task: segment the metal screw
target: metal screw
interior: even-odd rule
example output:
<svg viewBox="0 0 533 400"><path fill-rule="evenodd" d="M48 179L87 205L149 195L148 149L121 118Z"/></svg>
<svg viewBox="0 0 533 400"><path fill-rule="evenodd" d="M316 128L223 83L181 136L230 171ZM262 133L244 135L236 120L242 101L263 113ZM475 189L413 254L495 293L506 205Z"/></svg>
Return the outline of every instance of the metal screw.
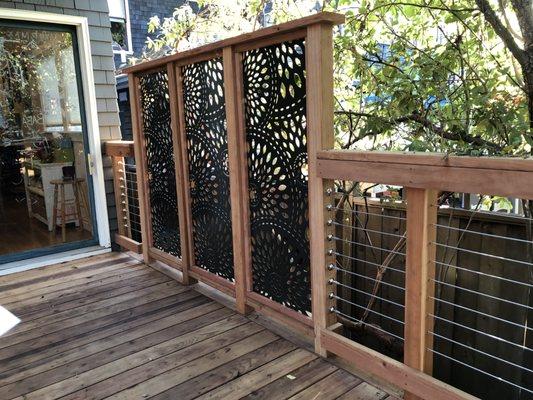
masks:
<svg viewBox="0 0 533 400"><path fill-rule="evenodd" d="M328 255L331 256L334 254L334 250L333 249L329 249L327 252Z"/></svg>
<svg viewBox="0 0 533 400"><path fill-rule="evenodd" d="M327 224L329 226L331 226L333 223L332 219L328 219Z"/></svg>
<svg viewBox="0 0 533 400"><path fill-rule="evenodd" d="M330 233L328 236L327 234L327 239L328 241L332 241L333 237L332 233L331 235Z"/></svg>
<svg viewBox="0 0 533 400"><path fill-rule="evenodd" d="M335 295L334 294L332 291L331 293L329 293L328 297L330 298L328 299L333 299Z"/></svg>
<svg viewBox="0 0 533 400"><path fill-rule="evenodd" d="M329 197L333 192L332 188L328 188L326 189L326 193Z"/></svg>
<svg viewBox="0 0 533 400"><path fill-rule="evenodd" d="M333 306L329 308L329 311L332 313L336 312L335 311L335 309Z"/></svg>
<svg viewBox="0 0 533 400"><path fill-rule="evenodd" d="M328 280L328 284L332 285L335 281L333 280L335 279L331 278Z"/></svg>
<svg viewBox="0 0 533 400"><path fill-rule="evenodd" d="M333 208L332 204L328 204L326 207L327 211L331 211Z"/></svg>
<svg viewBox="0 0 533 400"><path fill-rule="evenodd" d="M331 271L332 270L336 267L335 266L333 263L330 263L327 268Z"/></svg>

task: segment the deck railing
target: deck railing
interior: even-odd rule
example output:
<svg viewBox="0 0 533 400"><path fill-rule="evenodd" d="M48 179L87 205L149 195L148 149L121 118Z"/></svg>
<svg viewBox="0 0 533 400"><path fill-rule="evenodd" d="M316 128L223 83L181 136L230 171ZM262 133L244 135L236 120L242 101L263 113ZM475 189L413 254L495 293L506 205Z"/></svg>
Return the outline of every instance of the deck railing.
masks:
<svg viewBox="0 0 533 400"><path fill-rule="evenodd" d="M137 179L133 141L110 141L105 143L105 154L111 158L112 163L115 203L117 218L117 232L115 236L115 242L123 248L138 253L142 253L141 234L141 226L139 206L137 190Z"/></svg>
<svg viewBox="0 0 533 400"><path fill-rule="evenodd" d="M394 286L389 293L366 291L366 297L374 296L380 301L394 304L380 310L368 309L391 324L373 324L356 317L354 322L370 330L375 329L399 345L403 352L403 363L368 349L337 333L340 324L332 324L320 332L322 346L328 351L351 360L370 372L422 398L462 398L464 394L429 377L433 375L442 377L455 368L466 378L451 379L469 391L475 387L477 394L497 393L498 398L527 399L533 394L531 360L532 331L527 322L531 313L532 264L531 217L479 216L474 212L461 210L464 217L470 215L462 225L444 223L451 216L438 216L446 210L439 207L438 195L444 193L479 193L522 199L532 199L533 160L460 157L431 154L405 154L346 151L323 151L318 153L318 175L326 182L326 188L333 188L333 181L375 182L402 187L404 201L386 216L398 229L379 232L394 236L384 245L373 247L397 258L405 257L402 265L390 266L390 257L368 268L383 271L375 277L400 273L403 278L393 282L382 280L382 285ZM331 312L346 318L339 303L345 301L335 292L345 287L339 274L361 274L354 267L345 269L343 258L350 255L338 250L337 241L350 241L348 234L333 230L337 223L335 201L326 189L325 197L326 226L325 239L330 242L327 262L330 266L329 303ZM499 219L500 226L519 225L521 230L487 231L489 219ZM450 243L438 230L453 231L460 240ZM376 263L371 257L356 260L363 263ZM502 246L501 241L512 241L514 248ZM359 213L380 215L373 208ZM457 271L463 271L468 276L458 279ZM370 247L368 243L361 242L355 245ZM363 227L367 233L379 233ZM442 256L443 250L448 251L448 256ZM402 240L404 245L396 246Z"/></svg>
<svg viewBox="0 0 533 400"><path fill-rule="evenodd" d="M337 14L323 13L126 68L130 82L142 250L145 262L161 261L181 271L183 284L201 281L234 297L237 310L245 314L255 308L314 338L316 352L324 356L333 353L353 363L356 367L404 389L408 398L464 399L472 396L435 378L446 379L432 370L438 356L468 368L468 363L454 352L457 345L469 352L481 351L503 360L505 353L485 343L478 348L436 325L439 318L448 324L459 324L481 332L484 327L467 319L456 319L449 309L435 310L436 303L447 301L452 308L466 307L458 297L441 297L441 286L469 293L469 307L480 315L504 319L494 308L476 303L483 293L437 273L444 262L447 268L462 267L456 259L440 258L440 248L451 244L439 240L438 197L440 192L486 193L532 199L533 162L529 160L483 159L424 154L400 154L333 150L333 70L332 27L344 20ZM372 182L402 186L405 200L399 208L381 219L395 221L394 230L388 222L374 227L353 225L359 215L373 216L367 208L344 221L344 212L335 183L339 181ZM512 277L521 286L520 299L507 299L527 310L510 321L523 332L523 340L489 334L521 348L523 361L513 358L506 365L525 373L503 378L504 372L485 371L500 383L513 385L513 395L530 395L531 328L527 326L530 298L531 274ZM379 332L392 351L386 355L345 332L348 327ZM353 235L354 226L368 240L374 235L387 235L392 241L377 244ZM492 268L482 279L498 279L503 271ZM480 258L491 252L455 247L449 251L475 251ZM126 171L117 159L115 170L119 175ZM369 314L390 324L374 323ZM513 258L496 254L500 262ZM376 251L385 255L381 261L375 257ZM353 253L363 247L371 252ZM367 303L361 303L356 296L363 296ZM456 229L471 230L470 224ZM116 183L119 195L125 190ZM389 278L393 270L399 277ZM448 340L448 348L439 343ZM390 292L380 290L388 285Z"/></svg>

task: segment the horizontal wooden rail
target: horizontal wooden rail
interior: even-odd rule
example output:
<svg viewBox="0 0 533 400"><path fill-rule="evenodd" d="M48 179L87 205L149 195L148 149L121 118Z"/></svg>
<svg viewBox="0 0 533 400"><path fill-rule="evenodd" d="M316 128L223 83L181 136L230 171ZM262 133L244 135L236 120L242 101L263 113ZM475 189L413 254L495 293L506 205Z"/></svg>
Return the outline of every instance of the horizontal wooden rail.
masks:
<svg viewBox="0 0 533 400"><path fill-rule="evenodd" d="M380 353L348 339L330 330L322 330L320 333L320 339L323 346L330 352L353 363L354 365L365 372L378 377L404 390L409 393L424 399L439 400L473 400L477 398L436 379L424 373L395 360L385 356Z"/></svg>
<svg viewBox="0 0 533 400"><path fill-rule="evenodd" d="M118 234L115 234L115 243L122 247L123 248L136 253L141 254L142 252L142 244L126 236Z"/></svg>
<svg viewBox="0 0 533 400"><path fill-rule="evenodd" d="M318 155L318 175L325 179L339 179L368 182L377 182L416 188L431 189L464 193L473 193L508 196L533 199L533 187L531 183L533 175L533 159L495 158L488 158L448 156L429 154L419 154L343 151L320 151Z"/></svg>
<svg viewBox="0 0 533 400"><path fill-rule="evenodd" d="M359 151L357 150L325 150L318 152L318 159L329 160L354 161L388 163L404 164L424 166L472 168L479 169L502 170L533 172L533 158L495 157L480 157L449 155L442 153L408 152Z"/></svg>
<svg viewBox="0 0 533 400"><path fill-rule="evenodd" d="M134 157L135 152L134 151L134 141L109 141L104 143L104 149L105 155L113 157Z"/></svg>

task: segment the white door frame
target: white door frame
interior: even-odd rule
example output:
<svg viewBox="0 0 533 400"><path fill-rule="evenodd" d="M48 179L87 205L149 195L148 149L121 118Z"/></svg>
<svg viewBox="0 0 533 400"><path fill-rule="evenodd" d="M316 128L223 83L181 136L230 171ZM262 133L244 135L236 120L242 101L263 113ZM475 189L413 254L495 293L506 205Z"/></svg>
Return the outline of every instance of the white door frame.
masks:
<svg viewBox="0 0 533 400"><path fill-rule="evenodd" d="M102 158L96 99L88 22L86 17L22 10L0 8L0 18L5 19L67 25L75 26L77 35L82 85L89 147L92 165L92 178L98 236L100 246L107 248L111 247L111 242L107 209L104 174Z"/></svg>

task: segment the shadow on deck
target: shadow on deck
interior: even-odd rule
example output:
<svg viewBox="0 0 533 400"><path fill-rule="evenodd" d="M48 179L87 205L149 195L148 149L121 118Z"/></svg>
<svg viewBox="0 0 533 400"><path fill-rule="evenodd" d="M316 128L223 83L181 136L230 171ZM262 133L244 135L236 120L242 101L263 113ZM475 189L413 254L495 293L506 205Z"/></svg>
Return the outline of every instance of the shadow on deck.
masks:
<svg viewBox="0 0 533 400"><path fill-rule="evenodd" d="M198 292L184 286L124 253L113 253L82 260L0 277L0 304L23 320L20 324L0 338L0 399L99 399L109 397L119 399L239 399L394 399L384 392L283 338L273 332Z"/></svg>

